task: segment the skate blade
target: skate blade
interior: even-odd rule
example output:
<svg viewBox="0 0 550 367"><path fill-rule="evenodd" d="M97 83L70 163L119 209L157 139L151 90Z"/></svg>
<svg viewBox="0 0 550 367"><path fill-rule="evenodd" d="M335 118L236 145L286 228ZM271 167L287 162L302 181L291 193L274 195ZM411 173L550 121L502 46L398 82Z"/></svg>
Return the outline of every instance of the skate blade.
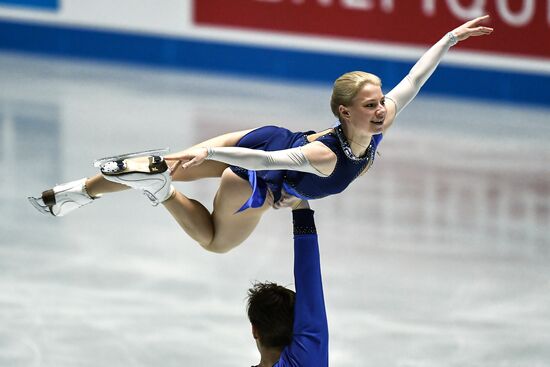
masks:
<svg viewBox="0 0 550 367"><path fill-rule="evenodd" d="M28 197L29 202L41 213L46 215L50 215L52 214L48 206L40 204L40 203L37 201L42 199L41 198L29 197Z"/></svg>
<svg viewBox="0 0 550 367"><path fill-rule="evenodd" d="M135 158L145 156L153 156L157 155L157 156L165 154L169 152L169 148L161 148L157 149L141 151L112 156L108 157L100 158L94 161L93 165L98 168L108 162L123 160L131 158Z"/></svg>
<svg viewBox="0 0 550 367"><path fill-rule="evenodd" d="M147 156L145 157L138 157L138 158L107 162L104 165L100 166L100 170L103 175L113 176L116 175L122 175L134 173L139 173L149 175L161 173L165 172L169 168L161 156Z"/></svg>

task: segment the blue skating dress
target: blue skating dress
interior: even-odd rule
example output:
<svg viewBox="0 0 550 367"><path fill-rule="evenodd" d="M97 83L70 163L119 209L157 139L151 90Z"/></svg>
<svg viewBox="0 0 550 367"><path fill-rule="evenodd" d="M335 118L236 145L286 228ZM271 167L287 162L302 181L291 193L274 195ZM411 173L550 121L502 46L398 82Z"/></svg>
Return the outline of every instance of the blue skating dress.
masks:
<svg viewBox="0 0 550 367"><path fill-rule="evenodd" d="M230 166L233 172L242 178L249 181L253 191L251 196L237 212L243 211L248 208L255 208L260 207L264 204L268 189L272 191L276 203L281 197L281 192L283 188L287 193L306 200L317 199L342 192L356 178L367 168L372 165L378 145L384 136L380 134L373 136L365 154L361 157L355 157L339 123L326 134L316 139L334 152L337 158L337 163L331 175L324 177L309 173L287 170L266 170L254 171L235 166ZM267 151L281 150L303 146L308 143L307 136L316 132L313 131L303 132L292 132L287 129L275 126L264 126L247 133L236 145L242 147Z"/></svg>

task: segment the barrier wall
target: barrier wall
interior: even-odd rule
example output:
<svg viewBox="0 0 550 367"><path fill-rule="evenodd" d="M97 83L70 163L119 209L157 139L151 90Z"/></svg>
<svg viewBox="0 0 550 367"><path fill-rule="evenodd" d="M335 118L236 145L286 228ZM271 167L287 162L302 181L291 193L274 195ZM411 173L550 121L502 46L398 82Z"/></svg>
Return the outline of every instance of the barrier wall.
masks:
<svg viewBox="0 0 550 367"><path fill-rule="evenodd" d="M491 25L496 29L493 35L461 43L446 56L438 71L425 87L423 92L543 105L550 106L550 0L509 1L505 0L415 0L399 2L392 0L96 0L0 0L0 49L69 57L136 63L159 67L190 69L299 81L329 83L345 71L358 69L371 71L381 76L386 87L391 87L401 79L419 56L445 33L467 19L486 13L491 14Z"/></svg>

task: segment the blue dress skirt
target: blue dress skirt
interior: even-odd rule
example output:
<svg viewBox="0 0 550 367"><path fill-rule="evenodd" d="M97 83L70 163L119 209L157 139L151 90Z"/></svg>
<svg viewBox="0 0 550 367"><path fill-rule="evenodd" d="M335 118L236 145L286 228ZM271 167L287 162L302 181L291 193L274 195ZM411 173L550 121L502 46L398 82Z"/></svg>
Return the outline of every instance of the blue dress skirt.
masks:
<svg viewBox="0 0 550 367"><path fill-rule="evenodd" d="M285 128L274 126L265 126L251 131L241 138L236 146L241 147L259 150L272 151L282 150L301 146L307 144L307 135L314 133L314 131L304 132L292 132ZM252 195L237 212L243 211L248 208L256 208L260 207L264 204L268 187L274 195L274 201L277 202L281 197L281 192L286 170L264 170L254 171L235 166L230 166L231 170L240 177L249 181L253 191Z"/></svg>

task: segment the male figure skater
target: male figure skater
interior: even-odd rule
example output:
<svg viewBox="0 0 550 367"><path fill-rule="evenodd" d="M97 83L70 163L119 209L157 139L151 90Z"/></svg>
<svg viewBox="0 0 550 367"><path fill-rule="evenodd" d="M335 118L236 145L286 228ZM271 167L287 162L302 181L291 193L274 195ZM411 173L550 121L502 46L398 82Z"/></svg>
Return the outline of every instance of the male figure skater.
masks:
<svg viewBox="0 0 550 367"><path fill-rule="evenodd" d="M255 367L280 367L284 366L303 367L321 367L328 366L328 328L323 294L318 241L313 212L310 208L308 202L303 200L292 210L294 237L294 272L296 292L271 282L255 284L248 292L248 316L252 326L252 333L261 356L260 363Z"/></svg>

